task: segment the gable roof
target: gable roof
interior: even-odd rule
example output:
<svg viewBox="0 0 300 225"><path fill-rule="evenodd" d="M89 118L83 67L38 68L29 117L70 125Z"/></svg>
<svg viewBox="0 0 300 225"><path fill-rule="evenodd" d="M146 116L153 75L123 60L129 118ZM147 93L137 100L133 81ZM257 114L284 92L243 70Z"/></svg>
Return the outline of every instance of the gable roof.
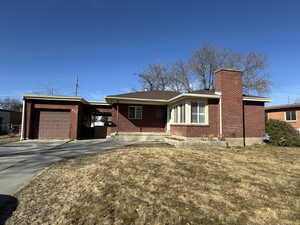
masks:
<svg viewBox="0 0 300 225"><path fill-rule="evenodd" d="M151 99L158 100L168 100L181 94L180 92L172 91L142 91L138 92L133 92L124 94L114 95L106 96L109 98L111 97L118 98L118 97L123 98L146 99L153 100Z"/></svg>

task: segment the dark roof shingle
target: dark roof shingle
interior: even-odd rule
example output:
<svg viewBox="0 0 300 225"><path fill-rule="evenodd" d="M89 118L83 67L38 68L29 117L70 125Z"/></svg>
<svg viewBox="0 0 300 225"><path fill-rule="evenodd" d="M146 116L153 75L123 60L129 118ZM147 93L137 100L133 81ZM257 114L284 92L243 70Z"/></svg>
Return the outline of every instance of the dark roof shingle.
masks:
<svg viewBox="0 0 300 225"><path fill-rule="evenodd" d="M215 90L213 89L200 89L202 90L197 90L189 92L189 93L194 94L215 94Z"/></svg>
<svg viewBox="0 0 300 225"><path fill-rule="evenodd" d="M130 98L147 99L152 100L150 99L157 100L168 100L181 94L180 92L172 91L141 91L137 92L134 92L116 95L111 95L106 97L110 97L119 98L117 97L124 98ZM204 94L211 95L215 94L215 90L213 89L209 90L205 89L201 90L197 90L189 92L189 93L194 94ZM245 97L250 97L261 98L265 98L260 96L242 95Z"/></svg>
<svg viewBox="0 0 300 225"><path fill-rule="evenodd" d="M149 99L162 100L168 100L182 93L179 92L171 91L142 91L138 92L135 92L123 94L115 95L106 96L109 97L113 97L130 98Z"/></svg>

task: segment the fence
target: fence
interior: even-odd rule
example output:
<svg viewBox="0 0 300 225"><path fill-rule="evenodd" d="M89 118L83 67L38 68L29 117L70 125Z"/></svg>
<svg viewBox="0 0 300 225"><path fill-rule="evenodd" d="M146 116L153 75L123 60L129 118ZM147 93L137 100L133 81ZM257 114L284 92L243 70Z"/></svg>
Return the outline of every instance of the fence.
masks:
<svg viewBox="0 0 300 225"><path fill-rule="evenodd" d="M9 123L5 124L0 124L0 135L11 134L19 134L21 130L21 124L14 124Z"/></svg>

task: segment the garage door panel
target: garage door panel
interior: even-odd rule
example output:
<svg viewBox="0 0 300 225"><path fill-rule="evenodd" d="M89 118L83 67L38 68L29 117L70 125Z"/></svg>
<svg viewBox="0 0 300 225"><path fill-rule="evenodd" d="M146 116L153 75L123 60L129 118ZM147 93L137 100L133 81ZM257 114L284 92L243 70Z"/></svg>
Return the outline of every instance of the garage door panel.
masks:
<svg viewBox="0 0 300 225"><path fill-rule="evenodd" d="M38 138L41 139L66 139L70 138L71 116L70 112L68 111L40 111L39 114L39 121Z"/></svg>

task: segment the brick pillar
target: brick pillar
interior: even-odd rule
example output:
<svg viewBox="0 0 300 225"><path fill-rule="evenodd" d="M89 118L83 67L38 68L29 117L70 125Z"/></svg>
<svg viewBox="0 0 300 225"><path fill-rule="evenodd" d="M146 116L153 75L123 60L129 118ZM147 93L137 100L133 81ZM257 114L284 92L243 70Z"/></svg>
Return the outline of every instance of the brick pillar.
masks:
<svg viewBox="0 0 300 225"><path fill-rule="evenodd" d="M24 134L24 139L32 139L33 137L33 102L32 104L29 100L28 102L25 101L26 106L25 116L25 127L24 131L25 135Z"/></svg>
<svg viewBox="0 0 300 225"><path fill-rule="evenodd" d="M74 105L71 110L71 121L70 138L73 139L78 139L78 123L79 115L78 117L79 111L79 107L78 105Z"/></svg>
<svg viewBox="0 0 300 225"><path fill-rule="evenodd" d="M221 113L222 121L220 121L222 128L222 136L229 138L243 138L243 101L242 78L242 73L241 71L226 69L220 69L215 72L215 91L222 94L220 103L221 107Z"/></svg>

